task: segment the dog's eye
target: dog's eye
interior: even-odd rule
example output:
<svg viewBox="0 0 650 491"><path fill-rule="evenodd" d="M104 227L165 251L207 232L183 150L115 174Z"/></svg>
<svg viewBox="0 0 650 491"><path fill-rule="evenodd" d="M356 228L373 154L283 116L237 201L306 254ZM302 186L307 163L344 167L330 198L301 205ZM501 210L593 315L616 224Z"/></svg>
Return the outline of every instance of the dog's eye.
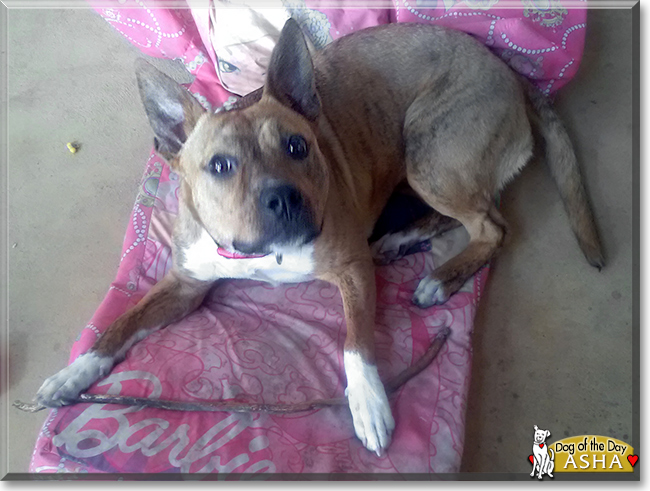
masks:
<svg viewBox="0 0 650 491"><path fill-rule="evenodd" d="M294 159L301 160L307 157L309 150L306 140L302 136L298 135L291 135L287 140L286 152Z"/></svg>
<svg viewBox="0 0 650 491"><path fill-rule="evenodd" d="M222 175L227 174L231 172L235 169L236 165L236 159L233 157L221 155L214 155L211 159L208 165L208 170L213 173Z"/></svg>

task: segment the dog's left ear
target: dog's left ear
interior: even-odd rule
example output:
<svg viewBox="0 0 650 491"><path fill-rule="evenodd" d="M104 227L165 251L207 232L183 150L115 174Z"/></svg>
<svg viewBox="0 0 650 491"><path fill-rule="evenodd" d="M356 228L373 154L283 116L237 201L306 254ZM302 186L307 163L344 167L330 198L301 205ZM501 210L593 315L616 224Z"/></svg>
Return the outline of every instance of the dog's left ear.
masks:
<svg viewBox="0 0 650 491"><path fill-rule="evenodd" d="M297 22L291 18L285 23L278 42L273 51L268 69L264 92L292 109L311 121L315 121L320 112L320 101L316 90L313 64L306 41Z"/></svg>
<svg viewBox="0 0 650 491"><path fill-rule="evenodd" d="M135 64L137 80L142 101L147 115L155 135L154 144L157 152L174 167L174 161L186 139L205 110L195 98L183 87L171 78L161 72L143 59L138 59Z"/></svg>
<svg viewBox="0 0 650 491"><path fill-rule="evenodd" d="M551 433L549 430L546 430L546 437L550 437Z"/></svg>

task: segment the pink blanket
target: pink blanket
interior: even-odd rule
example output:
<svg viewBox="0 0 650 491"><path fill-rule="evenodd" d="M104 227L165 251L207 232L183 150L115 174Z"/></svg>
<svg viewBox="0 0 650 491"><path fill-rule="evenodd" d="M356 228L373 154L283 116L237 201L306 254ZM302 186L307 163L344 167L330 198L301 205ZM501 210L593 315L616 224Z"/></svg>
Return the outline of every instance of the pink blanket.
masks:
<svg viewBox="0 0 650 491"><path fill-rule="evenodd" d="M463 450L465 406L471 366L471 332L477 303L488 273L485 267L443 306L422 310L409 302L419 278L462 248L467 237L458 229L426 245L425 250L377 270L378 303L376 336L380 375L386 380L415 362L441 328L451 327L452 335L434 363L390 398L397 426L388 453L380 458L365 450L355 437L348 408L325 409L292 415L188 413L106 405L82 404L51 411L37 440L30 472L305 473L439 473L458 471ZM89 392L191 401L221 399L273 403L287 403L342 396L345 384L341 350L346 331L340 295L335 287L321 281L275 287L254 281L228 281L219 285L197 312L138 343L108 377L94 385ZM440 1L436 10L417 10L418 1L403 1L391 10L318 9L326 16L311 26L317 33L325 29L334 37L365 26L388 21L434 21L464 29L489 40L515 68L529 70L547 92L556 89L576 71L582 49L585 11L563 11L554 0L547 10L541 9L539 1L522 10L487 10L496 0L467 0L475 9L446 8L454 1ZM108 294L73 346L70 361L86 351L115 318L136 303L171 268L170 239L171 224L178 209L178 178L160 158L151 153L125 238L121 264ZM200 26L204 19L201 11L117 8L136 3L147 8L150 2L115 2L116 9L102 8L98 12L147 54L182 59L196 78L190 89L208 108L218 108L230 95L218 85L211 49L204 44Z"/></svg>

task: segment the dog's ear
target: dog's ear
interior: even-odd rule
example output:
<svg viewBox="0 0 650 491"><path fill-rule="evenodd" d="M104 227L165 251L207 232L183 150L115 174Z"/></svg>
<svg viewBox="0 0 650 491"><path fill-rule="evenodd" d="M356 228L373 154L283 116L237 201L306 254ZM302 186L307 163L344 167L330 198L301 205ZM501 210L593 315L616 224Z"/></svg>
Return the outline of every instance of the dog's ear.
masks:
<svg viewBox="0 0 650 491"><path fill-rule="evenodd" d="M538 430L538 426L536 425L534 425L534 430L537 431Z"/></svg>
<svg viewBox="0 0 650 491"><path fill-rule="evenodd" d="M184 88L175 81L155 68L143 59L138 59L135 64L137 81L142 101L151 126L155 134L154 143L157 152L171 164L179 152L187 137L200 117L205 111L198 101Z"/></svg>
<svg viewBox="0 0 650 491"><path fill-rule="evenodd" d="M546 437L550 437L551 433L549 430L546 430Z"/></svg>
<svg viewBox="0 0 650 491"><path fill-rule="evenodd" d="M292 109L312 121L316 120L320 112L320 101L316 89L314 70L312 61L306 41L297 22L290 18L284 26L277 44L272 53L268 69L264 92Z"/></svg>

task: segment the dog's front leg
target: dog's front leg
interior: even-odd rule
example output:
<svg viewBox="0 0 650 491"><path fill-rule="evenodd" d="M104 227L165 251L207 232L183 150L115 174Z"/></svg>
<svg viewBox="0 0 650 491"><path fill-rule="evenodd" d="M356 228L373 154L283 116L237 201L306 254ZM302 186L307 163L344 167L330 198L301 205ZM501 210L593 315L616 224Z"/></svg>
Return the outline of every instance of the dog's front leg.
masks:
<svg viewBox="0 0 650 491"><path fill-rule="evenodd" d="M389 445L394 423L384 386L381 381L378 374L375 355L374 333L376 306L376 290L374 269L370 255L368 257L345 265L327 279L338 286L342 297L347 327L347 333L344 348L344 365L347 382L346 392L356 434L367 449L381 456Z"/></svg>
<svg viewBox="0 0 650 491"><path fill-rule="evenodd" d="M545 472L547 465L547 456L543 455L540 455L540 459L538 469L538 479L542 479L542 477Z"/></svg>
<svg viewBox="0 0 650 491"><path fill-rule="evenodd" d="M121 360L131 346L152 332L173 322L180 319L199 306L212 283L195 280L172 270L146 294L140 302L113 322L87 353L79 356L73 363L45 381L37 393L37 402L45 406L58 407L77 397L99 379L107 375L116 362Z"/></svg>

